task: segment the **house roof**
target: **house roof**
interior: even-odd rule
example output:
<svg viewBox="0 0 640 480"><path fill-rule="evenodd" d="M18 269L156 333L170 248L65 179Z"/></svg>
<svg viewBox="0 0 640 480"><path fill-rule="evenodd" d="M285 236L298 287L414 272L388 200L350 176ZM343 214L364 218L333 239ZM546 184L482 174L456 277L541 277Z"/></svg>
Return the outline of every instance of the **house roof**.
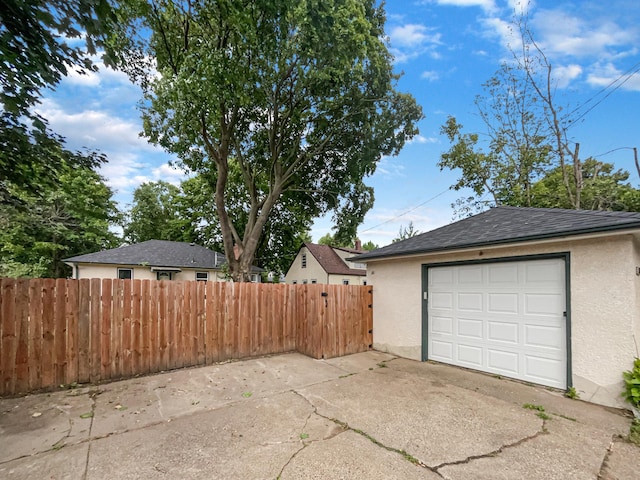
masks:
<svg viewBox="0 0 640 480"><path fill-rule="evenodd" d="M150 240L140 243L73 257L63 260L72 263L88 263L126 265L143 265L153 267L188 268L219 269L226 261L226 257L222 254L192 243L157 240ZM259 267L252 266L252 271L256 272L263 271Z"/></svg>
<svg viewBox="0 0 640 480"><path fill-rule="evenodd" d="M366 270L362 269L355 269L349 268L342 258L334 251L334 247L310 243L305 243L304 245L328 274L347 275L366 276ZM342 249L355 254L357 251L350 249Z"/></svg>
<svg viewBox="0 0 640 480"><path fill-rule="evenodd" d="M496 207L482 213L396 243L383 247L353 258L360 262L375 259L424 253L428 253L467 248L532 241L591 233L606 232L640 228L640 212L620 212L514 207Z"/></svg>

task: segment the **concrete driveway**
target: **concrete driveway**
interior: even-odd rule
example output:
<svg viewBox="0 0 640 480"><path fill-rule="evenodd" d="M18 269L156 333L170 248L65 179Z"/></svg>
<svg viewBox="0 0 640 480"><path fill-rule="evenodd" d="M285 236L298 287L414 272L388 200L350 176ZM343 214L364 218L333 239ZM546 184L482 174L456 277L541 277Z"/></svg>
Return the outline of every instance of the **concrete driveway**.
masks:
<svg viewBox="0 0 640 480"><path fill-rule="evenodd" d="M619 412L565 398L558 392L443 365L414 362L375 351L324 361L293 353L171 372L107 384L0 401L0 479L124 479L128 478L235 479L578 479L638 479L640 449L621 438L628 433L630 420Z"/></svg>

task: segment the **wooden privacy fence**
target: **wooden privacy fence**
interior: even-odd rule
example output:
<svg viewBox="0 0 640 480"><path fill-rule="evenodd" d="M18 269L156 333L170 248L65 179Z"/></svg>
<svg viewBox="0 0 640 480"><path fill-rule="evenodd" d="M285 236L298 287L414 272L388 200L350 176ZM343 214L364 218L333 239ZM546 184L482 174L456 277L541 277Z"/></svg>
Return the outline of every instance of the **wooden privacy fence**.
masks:
<svg viewBox="0 0 640 480"><path fill-rule="evenodd" d="M329 358L368 350L372 342L372 286L266 284L99 279L68 280L64 279L0 279L0 396L21 393L75 383L98 382L189 366L206 365L221 361L296 350L315 358Z"/></svg>

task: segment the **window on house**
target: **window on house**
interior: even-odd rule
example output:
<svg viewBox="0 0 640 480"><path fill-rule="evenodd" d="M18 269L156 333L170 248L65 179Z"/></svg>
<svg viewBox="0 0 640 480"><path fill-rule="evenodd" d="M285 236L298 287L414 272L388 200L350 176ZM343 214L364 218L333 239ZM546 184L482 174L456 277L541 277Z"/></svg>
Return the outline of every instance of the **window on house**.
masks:
<svg viewBox="0 0 640 480"><path fill-rule="evenodd" d="M342 284L345 285L349 285L349 280L347 279L343 279Z"/></svg>
<svg viewBox="0 0 640 480"><path fill-rule="evenodd" d="M259 283L259 274L252 274L251 277L251 282L254 283Z"/></svg>
<svg viewBox="0 0 640 480"><path fill-rule="evenodd" d="M118 278L121 279L132 279L132 269L119 268L118 271Z"/></svg>
<svg viewBox="0 0 640 480"><path fill-rule="evenodd" d="M302 253L301 260L301 268L306 268L307 266L307 258L306 253Z"/></svg>
<svg viewBox="0 0 640 480"><path fill-rule="evenodd" d="M173 272L165 271L157 271L157 280L171 280L174 278L174 274Z"/></svg>
<svg viewBox="0 0 640 480"><path fill-rule="evenodd" d="M208 281L208 272L196 272L196 277L195 277L197 281Z"/></svg>

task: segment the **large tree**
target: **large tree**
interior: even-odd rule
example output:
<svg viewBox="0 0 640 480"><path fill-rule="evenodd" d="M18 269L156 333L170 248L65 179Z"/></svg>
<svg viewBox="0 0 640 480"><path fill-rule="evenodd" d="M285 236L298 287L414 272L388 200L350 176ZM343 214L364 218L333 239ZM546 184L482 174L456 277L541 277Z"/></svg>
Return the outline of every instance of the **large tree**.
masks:
<svg viewBox="0 0 640 480"><path fill-rule="evenodd" d="M72 272L62 261L63 258L118 246L118 238L109 228L117 223L119 213L112 198L112 192L102 177L90 168L77 166L78 162L68 158L68 152L61 150L53 185L42 185L35 191L9 182L10 195L17 201L0 209L0 276L19 277L66 277Z"/></svg>
<svg viewBox="0 0 640 480"><path fill-rule="evenodd" d="M191 242L195 240L194 227L187 217L183 216L181 210L185 200L182 196L181 189L167 182L161 180L156 182L147 182L142 184L133 191L133 202L127 213L127 217L124 226L124 239L130 243L138 243L152 239Z"/></svg>
<svg viewBox="0 0 640 480"><path fill-rule="evenodd" d="M47 126L47 120L34 111L45 88L54 88L71 69L81 72L96 69L90 57L96 53L96 46L101 44L106 27L114 15L108 0L4 0L0 11L0 103L0 205L17 202L9 193L11 189L9 184L35 189L41 188L43 184L52 185L58 170L62 171L71 162L80 167L94 166L104 158L94 154L65 154L65 162L57 154L64 145L64 139L52 132Z"/></svg>
<svg viewBox="0 0 640 480"><path fill-rule="evenodd" d="M352 238L373 201L373 191L362 180L373 173L381 156L397 154L406 140L418 132L414 123L423 116L413 97L395 91L397 76L392 71L392 59L384 39L385 11L372 0L240 0L204 1L134 0L129 5L128 17L120 19L123 27L120 45L122 66L145 88L144 133L153 142L178 155L183 164L196 172L215 171L215 212L220 224L222 240L233 280L245 280L274 209L289 209L290 205L316 216L332 211L338 238ZM246 198L242 221L230 212L229 200L231 163L238 165ZM232 255L234 244L242 251L237 259ZM155 61L155 70L150 67L148 59Z"/></svg>
<svg viewBox="0 0 640 480"><path fill-rule="evenodd" d="M614 172L612 166L592 159L582 160L580 156L580 144L571 139L570 130L574 119L566 113L569 109L558 98L557 80L551 62L537 43L528 25L526 15L514 20L514 29L519 35L520 48L511 50L513 60L504 64L494 77L484 84L484 94L476 98L476 106L485 127L481 133L466 133L454 117L450 117L440 131L451 141L451 148L440 156L439 168L458 169L462 174L452 189L470 188L474 195L458 200L454 205L457 216L465 216L483 209L488 205L537 206L552 206L577 209L634 209L636 195L631 185L619 183L627 179L629 173L621 171Z"/></svg>

